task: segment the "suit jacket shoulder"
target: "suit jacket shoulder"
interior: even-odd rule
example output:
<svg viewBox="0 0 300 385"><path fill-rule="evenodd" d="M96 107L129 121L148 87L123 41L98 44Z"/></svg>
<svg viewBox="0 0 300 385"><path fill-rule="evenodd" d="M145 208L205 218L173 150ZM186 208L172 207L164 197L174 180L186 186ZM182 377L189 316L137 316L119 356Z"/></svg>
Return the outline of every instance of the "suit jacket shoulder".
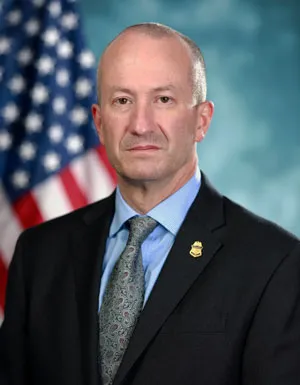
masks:
<svg viewBox="0 0 300 385"><path fill-rule="evenodd" d="M101 220L102 215L112 217L114 210L114 193L106 198L78 209L59 217L50 220L25 230L19 236L17 243L35 244L36 247L49 245L52 243L57 245L62 243L67 237L75 231L83 226L92 224L96 221Z"/></svg>
<svg viewBox="0 0 300 385"><path fill-rule="evenodd" d="M75 244L77 244L83 247L82 253L86 253L91 243L99 243L100 236L106 234L108 226L112 218L114 210L114 194L104 199L66 214L25 230L21 234L18 238L11 266L18 264L22 267L26 280L31 281L43 279L44 275L43 272L49 277L51 272L55 275L55 270L60 266L68 265L71 258L78 255Z"/></svg>
<svg viewBox="0 0 300 385"><path fill-rule="evenodd" d="M270 252L272 250L281 253L285 253L296 246L300 240L293 234L277 224L260 216L253 213L242 206L224 196L224 206L227 229L226 233L229 238L234 237L238 243L239 242L243 241L246 246L254 251L258 248L263 249Z"/></svg>

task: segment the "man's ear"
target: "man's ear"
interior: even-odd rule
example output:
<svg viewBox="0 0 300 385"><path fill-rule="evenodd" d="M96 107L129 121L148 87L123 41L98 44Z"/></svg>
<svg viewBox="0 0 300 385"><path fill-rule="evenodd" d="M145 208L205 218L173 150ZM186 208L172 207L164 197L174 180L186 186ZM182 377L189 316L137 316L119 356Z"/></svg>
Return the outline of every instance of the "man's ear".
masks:
<svg viewBox="0 0 300 385"><path fill-rule="evenodd" d="M214 106L213 102L209 101L204 101L206 102L203 102L197 106L198 110L198 123L195 137L195 141L197 142L201 142L204 138L207 132L211 122L214 110Z"/></svg>
<svg viewBox="0 0 300 385"><path fill-rule="evenodd" d="M99 105L97 104L93 104L91 108L91 110L95 127L101 144L105 145L104 140L104 138L102 128L101 110Z"/></svg>

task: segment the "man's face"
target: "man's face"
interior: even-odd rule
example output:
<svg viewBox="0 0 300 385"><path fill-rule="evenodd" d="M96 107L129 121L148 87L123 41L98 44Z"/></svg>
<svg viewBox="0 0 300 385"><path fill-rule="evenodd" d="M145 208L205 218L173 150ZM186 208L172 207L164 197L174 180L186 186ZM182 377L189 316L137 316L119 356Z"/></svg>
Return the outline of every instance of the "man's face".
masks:
<svg viewBox="0 0 300 385"><path fill-rule="evenodd" d="M200 131L201 121L201 111L202 105L196 107L193 102L191 75L191 62L187 48L180 42L174 38L154 38L135 33L129 33L117 40L109 47L102 61L100 84L101 96L101 106L93 106L93 115L101 143L105 145L109 160L121 178L133 181L163 181L173 177L187 169L195 162L195 142L200 141L204 134Z"/></svg>

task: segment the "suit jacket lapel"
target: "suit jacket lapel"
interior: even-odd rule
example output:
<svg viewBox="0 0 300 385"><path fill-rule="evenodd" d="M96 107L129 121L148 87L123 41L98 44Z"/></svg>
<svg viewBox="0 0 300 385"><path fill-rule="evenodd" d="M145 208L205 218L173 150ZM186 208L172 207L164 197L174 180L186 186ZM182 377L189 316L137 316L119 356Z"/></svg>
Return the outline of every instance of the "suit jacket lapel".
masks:
<svg viewBox="0 0 300 385"><path fill-rule="evenodd" d="M221 243L214 234L214 230L223 225L224 221L222 197L211 187L204 174L202 174L202 185L199 193L190 209L186 218L177 235L176 239L158 279L142 313L136 327L115 379L114 384L116 385L120 384L128 372L141 354L183 297L196 279L201 273L221 246ZM203 252L201 257L197 258L193 258L189 253L192 245L196 241L201 241L203 245Z"/></svg>
<svg viewBox="0 0 300 385"><path fill-rule="evenodd" d="M82 220L73 236L73 247L74 263L75 289L80 332L79 337L79 342L82 355L83 374L84 382L93 385L99 385L100 381L97 359L99 350L98 345L98 301L102 270L102 263L110 224L114 210L114 194L105 200L93 205L83 212Z"/></svg>

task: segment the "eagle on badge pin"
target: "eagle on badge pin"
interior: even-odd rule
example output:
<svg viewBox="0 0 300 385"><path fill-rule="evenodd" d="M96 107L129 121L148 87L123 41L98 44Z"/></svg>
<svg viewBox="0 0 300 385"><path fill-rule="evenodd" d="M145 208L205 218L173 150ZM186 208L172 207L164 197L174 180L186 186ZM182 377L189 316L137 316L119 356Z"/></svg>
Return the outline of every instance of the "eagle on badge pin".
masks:
<svg viewBox="0 0 300 385"><path fill-rule="evenodd" d="M203 248L202 242L198 241L195 241L191 246L190 255L194 257L194 258L198 258L198 257L202 256L202 252Z"/></svg>

